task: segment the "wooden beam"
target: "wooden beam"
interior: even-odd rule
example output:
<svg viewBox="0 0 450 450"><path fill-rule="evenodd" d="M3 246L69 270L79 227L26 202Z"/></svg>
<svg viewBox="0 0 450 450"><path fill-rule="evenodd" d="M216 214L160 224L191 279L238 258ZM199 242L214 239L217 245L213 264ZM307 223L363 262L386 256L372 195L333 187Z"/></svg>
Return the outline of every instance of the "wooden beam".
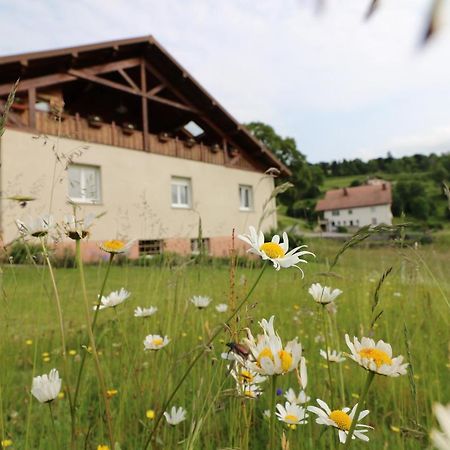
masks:
<svg viewBox="0 0 450 450"><path fill-rule="evenodd" d="M119 67L118 71L128 84L137 91L141 90L139 88L129 75L126 73L124 69L120 68Z"/></svg>
<svg viewBox="0 0 450 450"><path fill-rule="evenodd" d="M143 135L143 145L146 152L150 151L149 144L149 139L148 132L149 134L148 125L148 102L146 96L142 95L141 99L142 105L142 113ZM142 91L143 95L147 90L146 74L145 65L143 59L140 64L141 91Z"/></svg>
<svg viewBox="0 0 450 450"><path fill-rule="evenodd" d="M17 88L17 92L21 92L26 91L31 87L37 88L65 82L72 81L76 79L75 77L66 73L58 73L56 74L48 75L24 80L20 82ZM0 95L4 95L9 94L13 86L13 83L8 83L0 85Z"/></svg>
<svg viewBox="0 0 450 450"><path fill-rule="evenodd" d="M157 97L159 96L145 94L145 97L149 99L150 100L154 101L174 107L180 109L194 113L198 114L199 112L196 108L186 105L182 103L170 100L162 97Z"/></svg>
<svg viewBox="0 0 450 450"><path fill-rule="evenodd" d="M28 126L33 129L37 128L36 127L36 111L35 107L36 101L36 88L31 86L28 90Z"/></svg>
<svg viewBox="0 0 450 450"><path fill-rule="evenodd" d="M166 86L164 84L160 84L158 85L147 92L147 95L154 95L163 90Z"/></svg>
<svg viewBox="0 0 450 450"><path fill-rule="evenodd" d="M116 71L120 69L126 69L139 66L140 62L140 58L130 58L122 60L101 64L87 67L82 70L90 74L96 75L109 72Z"/></svg>

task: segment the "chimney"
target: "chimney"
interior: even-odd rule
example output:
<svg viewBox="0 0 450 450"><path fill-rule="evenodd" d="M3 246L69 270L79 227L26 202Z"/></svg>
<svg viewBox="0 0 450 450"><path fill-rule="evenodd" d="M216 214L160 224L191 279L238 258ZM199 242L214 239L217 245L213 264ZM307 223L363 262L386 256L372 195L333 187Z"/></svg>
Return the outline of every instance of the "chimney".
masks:
<svg viewBox="0 0 450 450"><path fill-rule="evenodd" d="M343 192L344 196L348 196L348 192L347 188L343 188Z"/></svg>

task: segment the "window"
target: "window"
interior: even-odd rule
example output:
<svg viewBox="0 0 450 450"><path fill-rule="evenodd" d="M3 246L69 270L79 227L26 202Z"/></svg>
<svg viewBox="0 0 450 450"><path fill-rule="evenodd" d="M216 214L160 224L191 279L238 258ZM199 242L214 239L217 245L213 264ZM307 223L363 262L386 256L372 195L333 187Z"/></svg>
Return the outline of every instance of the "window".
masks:
<svg viewBox="0 0 450 450"><path fill-rule="evenodd" d="M253 191L252 186L244 185L240 185L239 188L240 206L240 210L244 211L248 211L253 209Z"/></svg>
<svg viewBox="0 0 450 450"><path fill-rule="evenodd" d="M377 218L372 218L372 225L377 225Z"/></svg>
<svg viewBox="0 0 450 450"><path fill-rule="evenodd" d="M73 202L95 203L99 203L101 200L100 177L100 168L96 166L72 164L68 166L69 197Z"/></svg>
<svg viewBox="0 0 450 450"><path fill-rule="evenodd" d="M340 214L339 210L333 210L332 213L333 216L339 216Z"/></svg>
<svg viewBox="0 0 450 450"><path fill-rule="evenodd" d="M161 253L162 249L162 241L160 240L139 240L138 244L139 252L139 256L156 255Z"/></svg>
<svg viewBox="0 0 450 450"><path fill-rule="evenodd" d="M191 182L189 178L184 178L172 177L171 186L171 201L172 207L177 208L191 208Z"/></svg>
<svg viewBox="0 0 450 450"><path fill-rule="evenodd" d="M371 212L375 212L376 211L376 207L374 206L371 207Z"/></svg>
<svg viewBox="0 0 450 450"><path fill-rule="evenodd" d="M350 226L353 226L353 220L350 220Z"/></svg>
<svg viewBox="0 0 450 450"><path fill-rule="evenodd" d="M349 215L352 215L353 212L352 209L349 209L348 212Z"/></svg>
<svg viewBox="0 0 450 450"><path fill-rule="evenodd" d="M183 128L192 136L195 137L197 137L203 134L205 132L204 131L196 122L192 121L191 121L186 124L185 124Z"/></svg>
<svg viewBox="0 0 450 450"><path fill-rule="evenodd" d="M200 254L200 248L199 243L200 245L199 239L195 238L197 239L191 239L191 254L196 255ZM202 238L201 241L201 245L203 253L203 254L208 255L209 253L209 238Z"/></svg>

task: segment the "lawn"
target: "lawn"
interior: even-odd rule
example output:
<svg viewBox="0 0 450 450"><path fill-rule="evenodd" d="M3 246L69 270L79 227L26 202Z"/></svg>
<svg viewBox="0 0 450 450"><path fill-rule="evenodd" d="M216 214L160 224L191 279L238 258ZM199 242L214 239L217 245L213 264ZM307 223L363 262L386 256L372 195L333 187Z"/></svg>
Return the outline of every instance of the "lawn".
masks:
<svg viewBox="0 0 450 450"><path fill-rule="evenodd" d="M187 419L173 428L162 420L152 444L153 449L228 449L267 449L269 421L263 414L270 406L270 381L262 383L263 394L256 400L237 395L234 381L220 353L229 352L226 343L245 336L244 328L249 327L254 334L261 332L257 321L275 315L275 327L284 342L298 335L307 361L308 377L306 391L312 405L319 397L336 409L355 405L362 390L367 373L351 360L329 366L319 353L324 347L323 317L331 348L348 352L344 339L345 333L360 337L370 335L370 320L382 310L373 330L373 337L392 343L394 355L402 354L411 365L407 375L396 378L376 376L364 406L371 411L363 422L375 428L369 431L370 443L354 440L351 449L427 449L430 429L436 425L432 413L433 402L449 402L449 314L450 282L448 278L449 252L431 246L415 249L356 247L345 252L331 272L327 269L339 247L326 241L314 240L309 248L318 256L304 267L304 280L295 268L276 271L268 266L249 300L229 328L224 328L210 347L205 348L205 343L230 313L217 313L216 304L230 302L230 270L226 264L152 264L142 267L127 263L113 266L106 284L106 293L125 287L132 295L117 307L101 310L94 332L101 366L108 390L115 437L122 450L142 450L155 421L151 411L158 415L166 400L195 356L203 353L170 404L187 408ZM89 350L78 269L55 269L55 276L62 305L68 352L68 373L64 375L61 343L53 293L48 270L45 266L25 266L5 265L1 274L0 344L1 354L0 380L1 438L12 441L11 449L70 449L71 423L68 404L68 386L73 390L83 355ZM76 412L76 449L97 449L99 445L109 445L103 406L92 354L88 352ZM276 420L277 449L283 432L289 441L289 450L338 448L334 429L317 425L311 413L309 422L293 429ZM49 407L36 401L29 393L33 377L56 367L63 379L63 397L52 402L53 428ZM343 290L337 301L337 314L326 314L307 292L314 281ZM244 297L260 273L259 260L238 269L234 273L237 302ZM87 292L90 303L95 304L107 268L104 263L85 267ZM167 335L171 342L161 350L144 352L143 340L147 334ZM295 371L277 377L277 387L284 392L290 387L298 391L299 383ZM206 309L198 310L189 300L194 295L207 295L214 300ZM390 266L393 270L379 289L379 303L373 316L371 310L378 280ZM133 317L135 307L158 307L157 313L147 318ZM281 394L276 402L285 404Z"/></svg>

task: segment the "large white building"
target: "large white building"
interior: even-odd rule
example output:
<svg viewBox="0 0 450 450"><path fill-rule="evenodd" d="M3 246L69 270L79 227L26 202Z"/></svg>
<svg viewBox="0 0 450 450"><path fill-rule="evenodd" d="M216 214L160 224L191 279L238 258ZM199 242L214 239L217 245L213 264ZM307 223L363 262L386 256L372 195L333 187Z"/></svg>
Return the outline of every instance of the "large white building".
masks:
<svg viewBox="0 0 450 450"><path fill-rule="evenodd" d="M327 191L324 199L319 200L316 206L316 211L324 214L321 224L324 231L335 231L340 227L344 227L353 229L368 225L388 224L392 224L392 215L391 210L392 198L391 187L390 183L380 180L373 180L366 185L337 189Z"/></svg>
<svg viewBox="0 0 450 450"><path fill-rule="evenodd" d="M72 212L72 204L77 205L79 215L107 213L95 222L85 253L89 259L99 258L98 241L121 237L136 240L130 254L134 257L168 251L186 254L198 252L199 223L201 218L203 245L213 255L226 255L230 247L232 231L243 232L250 225L257 225L274 187L273 177L266 174L267 169L274 167L287 175L290 171L241 125L153 38L147 37L0 58L0 112L15 81L20 78L15 100L11 107L7 129L0 142L0 244L7 245L19 236L14 220L50 212L59 220ZM262 229L268 230L277 226L276 214L272 211L263 222ZM274 211L273 198L267 208Z"/></svg>

